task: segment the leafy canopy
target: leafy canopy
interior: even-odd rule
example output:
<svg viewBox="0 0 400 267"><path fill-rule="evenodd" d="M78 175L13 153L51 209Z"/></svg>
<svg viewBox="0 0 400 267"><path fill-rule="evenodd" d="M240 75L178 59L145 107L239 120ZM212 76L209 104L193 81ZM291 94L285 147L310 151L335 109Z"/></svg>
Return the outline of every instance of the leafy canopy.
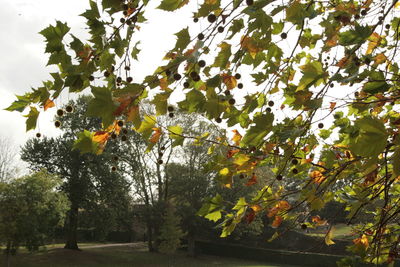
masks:
<svg viewBox="0 0 400 267"><path fill-rule="evenodd" d="M49 62L58 66L60 71L51 74L52 80L18 98L7 110L21 112L28 108L27 130L34 129L39 115L61 92L79 93L90 87L95 98L89 105L87 116L101 117L104 127L93 133L85 132L79 135L75 146L85 152L98 153L96 135L106 132L100 143L105 146L108 137L119 133L118 120L133 121L136 129L149 143L161 134L169 134L178 146L189 136L187 130L178 125L164 129L157 122L157 118L143 112L140 108L143 99L151 99L156 108L158 116L168 114L173 117L174 105L189 113L198 113L217 123L223 123L235 131L233 140L229 134L211 142L226 149L227 154L216 153L213 159L218 179L229 188L242 181L237 177L251 177L244 182L250 187L257 183L256 169L267 165L274 174L269 184L252 199L239 199L234 209L221 213L227 207L218 195L200 213L213 221L219 221L223 229L223 236L229 235L244 218L267 215L271 225L277 229L275 237L279 236L281 223L285 221L294 229L303 223L296 213L297 208L307 206L310 211L318 211L329 201L333 199L346 203L349 211L349 222L370 204L375 204L374 220L358 229L359 239L355 239L353 250L369 261L376 262L392 261L397 252L398 217L400 212L399 168L400 140L397 136L400 123L398 88L399 84L398 49L400 18L398 1L369 0L365 1L347 0L330 1L292 0L277 1L269 0L209 0L199 3L193 15L194 22L202 20L203 29L185 27L175 34L176 45L166 53L162 66L158 66L141 83L132 83L131 61L138 60L141 46L133 41L142 24L146 22L148 0L104 0L100 3L90 0L90 8L83 13L90 36L88 40L81 40L68 34L70 29L66 24L58 21L41 32L45 39ZM170 12L178 13L180 8L188 4L189 0L162 0L158 8ZM181 93L185 99L176 104L171 96ZM298 186L292 189L284 182L293 178ZM308 214L306 219L311 227L316 224ZM328 232L326 244L334 244ZM66 36L72 36L72 43L66 43Z"/></svg>

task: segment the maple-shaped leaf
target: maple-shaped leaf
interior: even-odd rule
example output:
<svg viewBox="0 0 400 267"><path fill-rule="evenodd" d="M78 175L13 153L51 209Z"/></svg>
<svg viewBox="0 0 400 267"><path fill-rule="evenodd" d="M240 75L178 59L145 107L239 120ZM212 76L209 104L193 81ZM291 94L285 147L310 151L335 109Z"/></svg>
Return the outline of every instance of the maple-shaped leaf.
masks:
<svg viewBox="0 0 400 267"><path fill-rule="evenodd" d="M299 86L297 87L297 91L305 90L312 86L317 86L324 82L328 74L323 68L322 64L318 61L308 62L307 64L300 67L303 75L299 83Z"/></svg>
<svg viewBox="0 0 400 267"><path fill-rule="evenodd" d="M366 51L366 55L368 55L372 53L377 46L379 46L382 39L382 37L377 33L375 32L371 34L371 35L368 39L369 41L368 46Z"/></svg>
<svg viewBox="0 0 400 267"><path fill-rule="evenodd" d="M189 30L188 32L188 27L187 27L183 29L174 35L178 36L177 37L177 39L175 47L173 50L179 51L183 51L189 44L191 40L190 39Z"/></svg>
<svg viewBox="0 0 400 267"><path fill-rule="evenodd" d="M181 126L177 125L175 126L169 126L168 129L170 138L174 140L173 144L171 145L174 147L180 145L182 145L184 141L184 138L182 134L183 134L183 130Z"/></svg>
<svg viewBox="0 0 400 267"><path fill-rule="evenodd" d="M26 131L28 131L36 128L37 120L38 120L39 112L36 108L31 106L30 108L30 112L26 115L23 116L26 117L27 117L26 124Z"/></svg>
<svg viewBox="0 0 400 267"><path fill-rule="evenodd" d="M157 143L160 138L162 134L161 128L153 128L153 132L154 131L152 135L149 140L149 142L153 143L153 144Z"/></svg>
<svg viewBox="0 0 400 267"><path fill-rule="evenodd" d="M44 105L44 111L46 111L46 110L55 106L55 104L51 99L47 99Z"/></svg>
<svg viewBox="0 0 400 267"><path fill-rule="evenodd" d="M229 61L229 59L232 54L231 49L231 45L225 42L223 42L219 45L220 49L220 50L213 64L214 67L218 67L221 69L225 69Z"/></svg>
<svg viewBox="0 0 400 267"><path fill-rule="evenodd" d="M83 132L79 133L78 133L77 137L78 137L75 141L73 147L74 150L79 150L81 154L88 153L92 153L96 154L98 149L98 144L97 142L93 142L93 138L95 133L89 132L91 131L84 130Z"/></svg>
<svg viewBox="0 0 400 267"><path fill-rule="evenodd" d="M281 224L283 221L283 217L278 215L276 216L275 216L274 220L271 225L273 228L278 228Z"/></svg>
<svg viewBox="0 0 400 267"><path fill-rule="evenodd" d="M226 86L228 90L234 89L237 85L237 81L235 77L228 74L225 74L225 73L221 75L222 77L223 82Z"/></svg>
<svg viewBox="0 0 400 267"><path fill-rule="evenodd" d="M91 86L91 90L94 97L88 104L87 115L90 116L98 117L102 118L102 120L104 127L108 127L109 125L113 123L115 117L114 113L117 108L117 106L114 102L112 98L111 91L106 87L99 87Z"/></svg>
<svg viewBox="0 0 400 267"><path fill-rule="evenodd" d="M162 0L161 4L158 7L158 9L161 9L167 11L174 11L182 7L188 3L188 0Z"/></svg>
<svg viewBox="0 0 400 267"><path fill-rule="evenodd" d="M332 245L336 243L332 240L333 236L333 232L334 228L332 228L334 227L330 228L325 236L325 244L329 246L330 245Z"/></svg>

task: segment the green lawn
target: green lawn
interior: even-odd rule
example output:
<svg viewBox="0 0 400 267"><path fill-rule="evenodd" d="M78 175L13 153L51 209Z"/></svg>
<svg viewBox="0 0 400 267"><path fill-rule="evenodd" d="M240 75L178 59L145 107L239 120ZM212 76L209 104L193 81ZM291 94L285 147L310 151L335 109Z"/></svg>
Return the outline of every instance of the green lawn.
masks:
<svg viewBox="0 0 400 267"><path fill-rule="evenodd" d="M351 240L355 238L354 234L352 230L352 227L345 224L338 224L333 226L333 239L347 239ZM310 231L307 235L324 237L325 236L327 231L325 227L319 227L315 229L310 229Z"/></svg>
<svg viewBox="0 0 400 267"><path fill-rule="evenodd" d="M202 255L196 258L187 257L182 251L173 257L156 253L148 253L145 248L135 248L124 246L118 247L96 248L90 248L86 249L81 245L82 251L72 251L59 248L51 249L31 254L23 252L12 258L11 263L12 267L75 267L84 267L88 266L93 267L128 267L153 267L160 266L191 267L210 266L243 267L247 266L252 267L289 267L289 265L271 264L267 264L258 262L242 260L231 258L226 258ZM0 255L0 259L4 262L4 255Z"/></svg>

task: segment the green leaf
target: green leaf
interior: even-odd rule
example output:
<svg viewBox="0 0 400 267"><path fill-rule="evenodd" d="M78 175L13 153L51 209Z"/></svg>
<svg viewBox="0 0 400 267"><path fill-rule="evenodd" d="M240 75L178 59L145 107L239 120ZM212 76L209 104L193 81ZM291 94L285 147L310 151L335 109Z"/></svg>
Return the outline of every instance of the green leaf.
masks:
<svg viewBox="0 0 400 267"><path fill-rule="evenodd" d="M357 155L365 157L375 157L382 153L386 146L388 134L384 125L382 121L372 117L365 117L360 119L356 120L355 125L359 130L358 136L350 138L349 146L351 151Z"/></svg>
<svg viewBox="0 0 400 267"><path fill-rule="evenodd" d="M178 9L182 7L188 3L188 0L162 0L161 4L158 7L158 9L161 9L167 11L173 11Z"/></svg>
<svg viewBox="0 0 400 267"><path fill-rule="evenodd" d="M37 120L39 115L39 111L34 107L33 108L31 105L29 114L23 116L26 117L27 117L26 124L26 131L28 131L32 129L35 129L37 124Z"/></svg>
<svg viewBox="0 0 400 267"><path fill-rule="evenodd" d="M205 216L203 217L205 218L212 221L217 222L220 218L221 220L222 214L220 210L218 210L213 212L212 212L208 214Z"/></svg>
<svg viewBox="0 0 400 267"><path fill-rule="evenodd" d="M355 44L359 44L366 41L368 37L372 34L371 29L369 26L361 26L357 24L356 23L355 29L340 33L339 34L339 43L344 46L354 45Z"/></svg>
<svg viewBox="0 0 400 267"><path fill-rule="evenodd" d="M178 103L179 107L184 110L185 110L190 113L195 112L199 112L204 109L203 108L205 103L206 103L206 99L204 95L198 90L197 89L193 89L187 93L186 94L186 98L185 100Z"/></svg>
<svg viewBox="0 0 400 267"><path fill-rule="evenodd" d="M299 91L307 89L312 86L317 86L324 82L326 78L327 76L328 78L328 73L324 72L322 64L318 61L314 61L302 66L301 67L301 68L303 75L299 83L299 85L296 91Z"/></svg>
<svg viewBox="0 0 400 267"><path fill-rule="evenodd" d="M175 47L173 50L177 51L181 51L183 50L189 45L190 41L190 37L188 29L188 27L184 28L186 29L183 29L179 32L175 34L177 37L177 39Z"/></svg>
<svg viewBox="0 0 400 267"><path fill-rule="evenodd" d="M145 115L143 120L138 129L135 129L137 132L142 134L142 137L146 140L149 138L153 131L152 129L154 128L157 121L155 116L153 116Z"/></svg>
<svg viewBox="0 0 400 267"><path fill-rule="evenodd" d="M47 43L45 52L47 53L58 52L64 49L64 46L62 42L63 37L68 33L70 29L67 25L65 22L65 24L59 21L56 21L56 26L51 25L46 28L39 33L46 38L46 43Z"/></svg>
<svg viewBox="0 0 400 267"><path fill-rule="evenodd" d="M111 91L106 87L99 87L91 86L91 90L94 97L88 104L87 115L89 116L98 117L102 118L103 125L106 127L113 123L114 119L114 115L113 114L117 107L117 105L112 101Z"/></svg>
<svg viewBox="0 0 400 267"><path fill-rule="evenodd" d="M264 137L272 130L272 123L274 119L274 117L272 113L267 113L269 114L262 114L255 117L254 120L255 125L250 127L247 131L241 142L244 145L250 147L254 146L257 147L262 142Z"/></svg>
<svg viewBox="0 0 400 267"><path fill-rule="evenodd" d="M165 92L155 95L153 100L150 102L155 105L156 111L156 115L163 115L167 113L168 104L168 100L172 90L169 90L169 92Z"/></svg>
<svg viewBox="0 0 400 267"><path fill-rule="evenodd" d="M230 56L232 55L231 49L231 45L225 42L223 42L218 46L221 48L219 53L215 59L214 63L213 64L214 67L218 67L222 69L225 69L227 64L228 64Z"/></svg>
<svg viewBox="0 0 400 267"><path fill-rule="evenodd" d="M170 126L169 125L168 130L170 133L170 138L174 140L173 144L171 145L174 147L176 146L183 145L184 139L183 135L182 137L183 131L182 127L178 126Z"/></svg>
<svg viewBox="0 0 400 267"><path fill-rule="evenodd" d="M75 141L73 145L73 149L75 150L79 150L81 154L87 153L91 153L96 154L96 152L98 148L98 143L94 142L93 143L93 139L94 133L90 132L91 131L84 130L84 132L78 133L78 137Z"/></svg>
<svg viewBox="0 0 400 267"><path fill-rule="evenodd" d="M397 146L394 153L392 157L393 172L393 176L395 177L398 177L400 174L400 147L398 146Z"/></svg>
<svg viewBox="0 0 400 267"><path fill-rule="evenodd" d="M18 100L15 101L7 108L4 110L10 111L14 111L23 112L27 106L31 103L31 101L27 96L23 95L24 96L18 96L18 95L16 96Z"/></svg>

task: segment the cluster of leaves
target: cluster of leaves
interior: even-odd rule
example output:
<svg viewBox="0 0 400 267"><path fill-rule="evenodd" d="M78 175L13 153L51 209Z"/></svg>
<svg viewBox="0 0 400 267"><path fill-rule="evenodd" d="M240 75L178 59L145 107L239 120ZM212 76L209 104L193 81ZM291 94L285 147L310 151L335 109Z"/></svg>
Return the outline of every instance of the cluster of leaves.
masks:
<svg viewBox="0 0 400 267"><path fill-rule="evenodd" d="M398 110L399 90L398 46L400 19L398 15L399 1L368 0L364 1L265 0L261 1L242 1L204 0L193 15L194 22L205 19L208 24L200 33L186 27L178 32L176 44L165 56L165 63L140 83L133 83L130 74L130 61L138 59L138 45L131 44L132 37L143 21L148 1L103 0L100 6L90 0L90 8L84 13L91 37L86 44L71 34L71 43L64 45L69 26L60 22L40 32L46 39L46 51L50 56L48 64L58 64L60 71L51 74L54 79L18 98L7 110L23 111L28 108L27 130L35 128L40 108L47 109L64 89L76 94L90 86L94 99L89 103L87 116L101 117L104 127L96 132L85 131L78 136L75 147L84 152L100 153L111 136L120 134L121 120L134 123L134 128L147 141L149 151L165 133L175 140L174 146L181 145L188 136L180 125L165 127L157 123L157 116L168 114L173 117L172 92L183 93L186 98L177 104L180 109L190 113L200 113L206 118L234 129L233 137L225 136L216 141L208 140L207 134L196 137L200 142L208 141L227 150L227 154L215 153L214 167L218 174L216 178L228 187L233 187L234 176L251 177L245 182L248 187L258 183L257 168L269 166L276 177L252 199L240 198L232 210L225 212L226 206L221 196L216 196L200 212L214 221L222 220L223 236L229 235L239 222L257 216L268 216L273 227L279 228L282 221L291 219L294 227L312 226L311 216L307 222L295 213L297 207L306 205L310 211L317 211L334 198L347 204L349 222L370 203L376 204L375 220L359 229L360 239L354 240L353 250L372 262L392 261L398 253L399 207L400 141L397 137L400 117ZM184 0L163 0L158 8L170 12L178 10L189 2ZM140 103L145 98L151 98L156 110L156 115L141 114ZM284 186L287 178L296 180L296 188ZM102 80L101 86L93 86L94 79ZM326 244L332 244L329 230Z"/></svg>

